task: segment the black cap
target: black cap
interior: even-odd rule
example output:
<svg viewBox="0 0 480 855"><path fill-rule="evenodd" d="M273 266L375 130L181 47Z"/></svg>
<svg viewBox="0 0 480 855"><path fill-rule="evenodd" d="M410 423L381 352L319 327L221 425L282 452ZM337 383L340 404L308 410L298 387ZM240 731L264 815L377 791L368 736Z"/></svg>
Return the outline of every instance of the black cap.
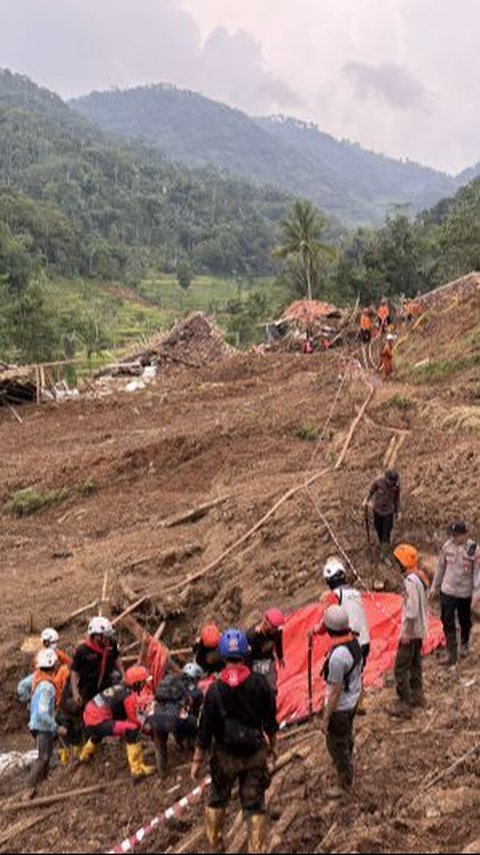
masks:
<svg viewBox="0 0 480 855"><path fill-rule="evenodd" d="M449 530L451 534L455 536L458 535L462 535L467 534L468 530L466 524L462 521L456 521L450 525Z"/></svg>

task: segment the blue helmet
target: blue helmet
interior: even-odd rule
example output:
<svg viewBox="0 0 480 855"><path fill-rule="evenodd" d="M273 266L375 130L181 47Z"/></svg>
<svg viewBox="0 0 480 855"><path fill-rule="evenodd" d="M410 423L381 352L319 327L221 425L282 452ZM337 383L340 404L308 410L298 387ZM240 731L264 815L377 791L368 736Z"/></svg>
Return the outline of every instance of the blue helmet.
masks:
<svg viewBox="0 0 480 855"><path fill-rule="evenodd" d="M222 659L244 659L248 656L250 649L246 635L243 631L235 629L228 629L221 637L219 645L219 653Z"/></svg>

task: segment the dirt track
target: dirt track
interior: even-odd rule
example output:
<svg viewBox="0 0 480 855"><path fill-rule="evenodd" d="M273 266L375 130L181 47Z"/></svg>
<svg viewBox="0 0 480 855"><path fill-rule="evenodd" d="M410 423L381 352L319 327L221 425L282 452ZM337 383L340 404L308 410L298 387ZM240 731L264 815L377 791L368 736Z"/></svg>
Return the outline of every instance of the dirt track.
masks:
<svg viewBox="0 0 480 855"><path fill-rule="evenodd" d="M167 588L205 566L245 532L290 488L301 483L304 474L334 463L368 389L358 369L350 374L316 458L312 461L315 444L297 435L308 426L323 428L347 363L341 352L320 356L237 356L209 369L173 371L140 395L22 409L23 425L18 425L6 411L0 411L1 499L4 503L14 491L31 485L42 491L68 487L72 496L61 505L21 520L2 515L0 539L3 561L0 594L4 605L0 636L0 714L9 745L25 745L25 714L14 700L15 682L29 664L18 652L31 612L37 627L62 622L68 614L99 596L106 568L117 573L136 594L152 594L140 617L152 632L167 614L166 640L173 649L190 643L200 622L214 616L222 623L250 623L270 601L289 610L319 596L321 561L335 550L309 497L303 490L283 506L254 537L202 581L185 587L172 603ZM372 698L372 713L359 727L359 800L325 842L325 852L355 847L357 851L457 851L480 834L478 802L478 758L456 773L454 790L432 789L423 800L397 815L398 797L413 793L427 773L465 751L472 740L465 731L480 731L479 684L463 685L475 675L479 652L477 635L472 661L449 678L433 662L427 667L434 708L418 717L418 733L388 735L400 729L385 716L383 693ZM431 421L429 406L449 407L451 388L390 385L379 386L339 471L328 471L311 491L366 583L381 580L390 588L398 583L372 562L366 545L361 500L372 476L381 471L393 437L405 436L395 464L402 472L405 500L397 537L414 541L428 558L436 553L448 521L462 515L479 532L480 445L474 434L448 431ZM117 842L185 791L184 769L181 790L167 794L158 780L137 786L125 782L128 800L121 789L68 808L8 844L16 851L101 851ZM312 755L285 770L286 779L272 805L273 819L291 804L293 790L299 811L277 842L276 851L312 851L337 818L321 801L325 772L321 742L317 737ZM159 525L167 518L220 496L229 498L197 522L173 528ZM174 830L159 831L142 851L161 851L182 841L184 832L193 830L189 817ZM108 777L127 774L122 751L105 748ZM66 626L62 637L71 645L82 635L86 617ZM72 774L75 786L98 782L98 769L81 769ZM59 769L45 787L45 793L66 788L72 781ZM389 404L394 393L414 399L417 408L402 412ZM113 582L112 595L122 605L118 586ZM465 375L461 383L471 388L472 377ZM0 835L8 820L0 815Z"/></svg>

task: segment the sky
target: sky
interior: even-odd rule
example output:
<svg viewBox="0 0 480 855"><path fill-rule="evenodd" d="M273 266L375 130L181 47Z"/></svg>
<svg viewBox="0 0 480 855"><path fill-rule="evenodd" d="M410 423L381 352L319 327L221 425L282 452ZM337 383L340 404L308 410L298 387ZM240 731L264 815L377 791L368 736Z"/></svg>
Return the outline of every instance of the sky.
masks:
<svg viewBox="0 0 480 855"><path fill-rule="evenodd" d="M410 159L453 173L480 161L480 76L476 51L480 34L480 0L0 0L0 66L23 73L66 98L112 87L127 87L162 81L193 89L254 115L285 114L316 123L321 130L391 156Z"/></svg>

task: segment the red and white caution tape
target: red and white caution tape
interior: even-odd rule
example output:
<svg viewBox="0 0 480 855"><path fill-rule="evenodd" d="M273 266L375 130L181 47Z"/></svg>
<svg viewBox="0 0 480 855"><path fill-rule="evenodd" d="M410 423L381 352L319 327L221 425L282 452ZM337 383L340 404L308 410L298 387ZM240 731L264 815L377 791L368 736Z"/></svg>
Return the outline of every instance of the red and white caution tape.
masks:
<svg viewBox="0 0 480 855"><path fill-rule="evenodd" d="M146 837L160 825L180 816L184 810L199 801L207 787L211 784L211 777L207 776L194 790L185 796L163 813L152 819L149 823L142 827L133 835L126 839L119 845L108 851L108 855L119 855L130 852L140 843L144 841Z"/></svg>

